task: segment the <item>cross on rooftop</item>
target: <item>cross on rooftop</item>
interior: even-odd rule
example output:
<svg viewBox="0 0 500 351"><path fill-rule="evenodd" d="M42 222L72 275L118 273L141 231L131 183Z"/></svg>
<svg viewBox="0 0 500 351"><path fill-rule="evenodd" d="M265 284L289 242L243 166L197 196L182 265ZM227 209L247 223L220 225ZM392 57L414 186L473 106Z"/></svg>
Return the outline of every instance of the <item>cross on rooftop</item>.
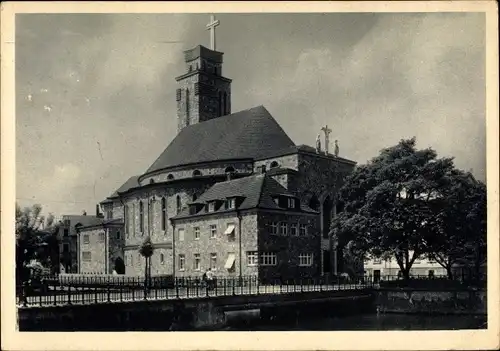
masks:
<svg viewBox="0 0 500 351"><path fill-rule="evenodd" d="M210 22L211 23L207 24L207 30L211 31L210 32L211 46L211 50L216 50L216 45L215 28L220 25L220 21L215 19L215 15L211 15Z"/></svg>

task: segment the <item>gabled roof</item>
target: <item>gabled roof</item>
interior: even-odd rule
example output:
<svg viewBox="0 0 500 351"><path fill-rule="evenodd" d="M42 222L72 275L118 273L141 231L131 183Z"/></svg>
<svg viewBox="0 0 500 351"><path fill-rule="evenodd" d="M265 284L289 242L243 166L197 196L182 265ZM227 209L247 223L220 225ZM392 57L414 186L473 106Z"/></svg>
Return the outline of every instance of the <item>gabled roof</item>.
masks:
<svg viewBox="0 0 500 351"><path fill-rule="evenodd" d="M238 210L245 210L257 208L262 209L284 210L284 208L278 206L273 199L273 195L287 196L296 197L275 180L265 174L259 174L237 179L216 183L197 199L194 203L201 204L205 204L217 200L225 200L228 198L239 197L243 199L242 203L238 206ZM310 213L318 213L304 204L300 203L300 211ZM182 218L192 216L186 207L179 215L173 218ZM217 212L227 211L223 208ZM201 215L206 213L197 213Z"/></svg>
<svg viewBox="0 0 500 351"><path fill-rule="evenodd" d="M123 219L119 218L113 219L108 219L98 218L95 222L84 225L80 227L80 231L85 231L93 228L103 226L103 227L110 226L124 225Z"/></svg>
<svg viewBox="0 0 500 351"><path fill-rule="evenodd" d="M183 165L221 160L240 159L262 159L268 157L273 157L280 153L296 150L295 145L277 122L263 106L253 108L199 123L185 127L174 139L150 167L145 174L167 168Z"/></svg>

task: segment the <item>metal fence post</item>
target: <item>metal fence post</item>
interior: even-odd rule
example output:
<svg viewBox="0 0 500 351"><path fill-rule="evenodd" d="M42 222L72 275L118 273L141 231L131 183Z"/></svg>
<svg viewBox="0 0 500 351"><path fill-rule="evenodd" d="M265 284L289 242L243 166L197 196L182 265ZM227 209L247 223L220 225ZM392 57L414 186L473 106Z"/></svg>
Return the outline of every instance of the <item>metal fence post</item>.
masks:
<svg viewBox="0 0 500 351"><path fill-rule="evenodd" d="M174 282L176 294L176 298L179 299L179 285L178 278L174 278Z"/></svg>
<svg viewBox="0 0 500 351"><path fill-rule="evenodd" d="M68 304L71 304L71 286L69 283L68 288Z"/></svg>

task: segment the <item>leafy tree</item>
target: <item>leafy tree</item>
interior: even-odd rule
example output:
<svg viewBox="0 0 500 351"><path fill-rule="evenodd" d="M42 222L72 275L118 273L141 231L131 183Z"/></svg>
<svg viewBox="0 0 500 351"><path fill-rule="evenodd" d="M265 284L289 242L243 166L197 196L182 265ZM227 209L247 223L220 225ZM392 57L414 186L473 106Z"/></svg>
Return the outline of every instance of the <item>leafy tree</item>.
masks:
<svg viewBox="0 0 500 351"><path fill-rule="evenodd" d="M433 259L446 269L449 279L453 278L453 266L457 264L472 265L475 269L476 276L478 276L481 266L486 260L486 186L474 178L470 173L454 170L448 177L446 184L441 190L440 207L434 227L434 231L429 232L424 241L428 257Z"/></svg>
<svg viewBox="0 0 500 351"><path fill-rule="evenodd" d="M357 167L340 190L340 200L344 202L344 210L332 221L332 233L341 246L346 246L348 250L364 259L371 257L386 258L395 257L404 278L408 280L410 270L415 260L426 253L429 247L422 238L431 238L439 221L437 215L442 207L442 188L448 184L449 176L455 171L452 158L437 158L436 152L430 148L419 150L415 148L416 138L402 140L396 145L382 150L379 155L364 165Z"/></svg>
<svg viewBox="0 0 500 351"><path fill-rule="evenodd" d="M41 264L47 266L51 264L57 267L58 259L58 246L57 233L59 228L59 224L55 222L54 217L51 213L46 217L42 215L42 206L37 204L30 207L21 208L17 203L16 206L16 265L18 278L21 278L23 267L31 260L35 258L39 260Z"/></svg>

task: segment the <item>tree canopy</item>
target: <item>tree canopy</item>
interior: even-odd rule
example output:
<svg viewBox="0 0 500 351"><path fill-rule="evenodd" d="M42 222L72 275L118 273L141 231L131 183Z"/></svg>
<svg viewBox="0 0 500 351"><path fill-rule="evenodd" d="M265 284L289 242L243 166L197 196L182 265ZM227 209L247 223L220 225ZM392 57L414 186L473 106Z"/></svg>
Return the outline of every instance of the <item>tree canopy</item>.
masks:
<svg viewBox="0 0 500 351"><path fill-rule="evenodd" d="M430 148L420 150L416 149L416 138L399 141L397 145L383 149L379 155L364 165L357 167L340 190L340 199L344 204L344 209L332 222L332 233L341 246L347 247L352 253L361 257L395 258L404 277L408 278L411 267L416 259L425 255L446 258L447 263L456 261L463 253L451 254L450 247L456 247L465 241L469 242L481 227L478 223L485 201L480 190L481 186L472 176L456 169L451 158L438 158L436 152ZM474 220L467 223L473 216ZM457 230L466 227L470 229ZM444 265L444 259L439 262Z"/></svg>

